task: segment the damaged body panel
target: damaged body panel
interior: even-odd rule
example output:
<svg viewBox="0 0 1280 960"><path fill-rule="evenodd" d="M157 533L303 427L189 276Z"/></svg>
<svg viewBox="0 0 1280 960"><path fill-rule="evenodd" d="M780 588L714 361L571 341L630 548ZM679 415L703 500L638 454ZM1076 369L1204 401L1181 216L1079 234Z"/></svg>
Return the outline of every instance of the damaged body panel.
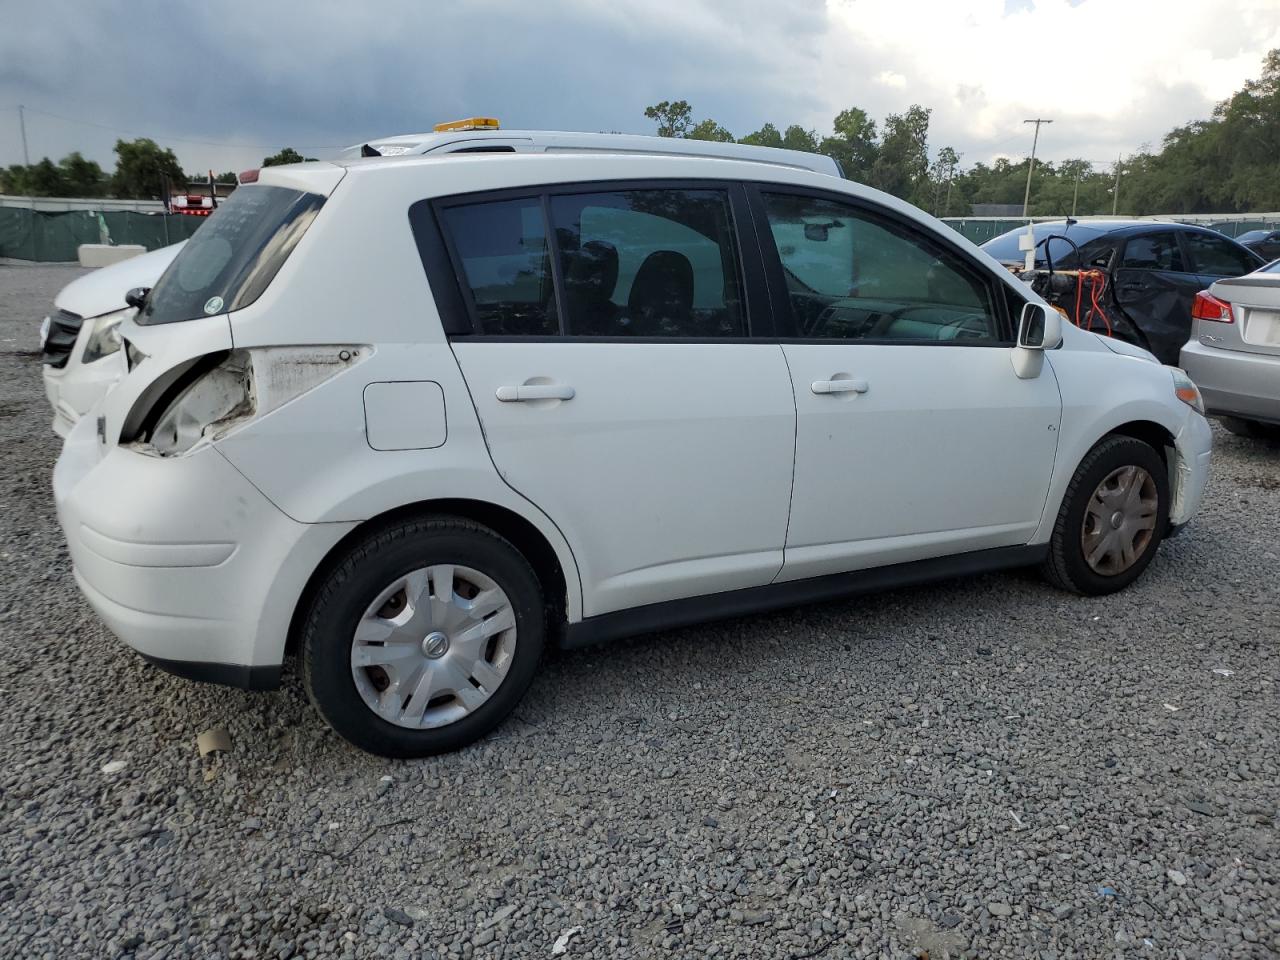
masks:
<svg viewBox="0 0 1280 960"><path fill-rule="evenodd" d="M1022 227L986 242L982 248L1011 269L1078 326L1144 347L1165 364L1176 365L1181 348L1191 333L1191 307L1195 294L1223 276L1237 276L1256 268L1262 262L1248 249L1213 231L1189 225L1156 221L1067 221L1034 224L1033 230L1036 246L1035 267L1028 271L1017 243L1027 232Z"/></svg>

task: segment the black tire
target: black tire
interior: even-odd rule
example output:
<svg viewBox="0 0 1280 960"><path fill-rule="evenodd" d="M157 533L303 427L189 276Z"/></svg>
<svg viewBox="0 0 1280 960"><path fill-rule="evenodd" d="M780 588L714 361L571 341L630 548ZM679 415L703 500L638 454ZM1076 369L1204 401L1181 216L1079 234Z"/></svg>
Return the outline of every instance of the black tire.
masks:
<svg viewBox="0 0 1280 960"><path fill-rule="evenodd" d="M1053 584L1064 590L1090 596L1104 595L1123 589L1139 577L1151 562L1167 529L1170 493L1167 468L1159 453L1148 444L1131 437L1113 435L1103 439L1085 456L1067 488L1049 544L1049 554L1041 568L1042 574ZM1096 489L1113 471L1126 466L1140 466L1152 477L1157 491L1157 511L1154 529L1145 547L1130 567L1113 575L1103 575L1093 569L1086 560L1082 533L1087 508Z"/></svg>
<svg viewBox="0 0 1280 960"><path fill-rule="evenodd" d="M534 677L544 647L546 613L539 583L527 560L512 544L487 527L459 517L427 516L403 520L375 530L351 545L323 576L304 611L300 639L304 684L311 701L334 730L357 747L389 758L415 758L456 750L475 742L500 724L523 697ZM409 729L386 721L365 704L353 679L350 660L356 625L377 594L396 578L416 569L442 563L465 565L485 574L502 588L512 606L516 624L516 648L507 675L485 703L451 724L431 729Z"/></svg>
<svg viewBox="0 0 1280 960"><path fill-rule="evenodd" d="M1244 438L1276 441L1280 439L1280 426L1236 417L1222 416L1219 421L1228 432Z"/></svg>

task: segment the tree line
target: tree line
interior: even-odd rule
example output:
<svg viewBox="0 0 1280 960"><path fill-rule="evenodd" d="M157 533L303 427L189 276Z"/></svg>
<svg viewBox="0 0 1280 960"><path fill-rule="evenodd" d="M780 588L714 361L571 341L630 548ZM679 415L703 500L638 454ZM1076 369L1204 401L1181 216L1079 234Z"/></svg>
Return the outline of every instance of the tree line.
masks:
<svg viewBox="0 0 1280 960"><path fill-rule="evenodd" d="M144 199L161 199L166 191L208 184L208 172L185 173L171 148L162 148L148 137L129 141L118 139L115 146L116 164L112 173L107 174L97 162L85 158L77 150L55 163L47 157L31 165L16 164L0 170L0 193L18 196ZM309 160L289 146L277 153L263 158L262 167ZM237 173L228 171L215 176L216 182L223 184L238 183Z"/></svg>
<svg viewBox="0 0 1280 960"><path fill-rule="evenodd" d="M1029 213L1034 216L1167 213L1174 214L1280 211L1280 48L1265 56L1261 75L1215 107L1208 119L1194 121L1168 132L1158 150L1147 147L1121 161L1100 165L1082 158L1035 164ZM687 100L664 101L645 108L644 115L657 124L657 135L778 147L829 155L839 162L846 176L893 194L939 216L969 215L973 204L1022 204L1029 160L998 159L961 168L961 155L949 145L933 150L929 137L932 110L916 104L877 123L862 108L850 107L834 116L830 134L793 124L779 127L770 122L740 138L712 118L697 120ZM116 167L110 175L76 151L55 164L47 157L30 166L14 165L0 171L0 192L17 195L143 198L160 198L165 186L205 182L207 174L184 175L173 151L145 138L115 143ZM262 160L263 167L309 160L289 146ZM235 173L226 172L215 179L234 184Z"/></svg>
<svg viewBox="0 0 1280 960"><path fill-rule="evenodd" d="M1140 152L1104 167L1082 158L1035 164L1029 213L1032 217L1121 213L1135 215L1280 211L1280 50L1276 49L1264 57L1262 74L1215 107L1210 118L1178 127L1165 136L1158 151L1145 146ZM644 109L645 116L656 123L658 135L789 148L828 155L839 162L846 176L892 194L938 216L968 216L974 204L1022 204L1030 159L1000 159L960 169L960 155L949 145L931 152L929 137L931 110L914 104L901 114L890 114L879 125L863 110L853 106L836 114L829 135L794 124L781 129L770 123L739 138L713 119L694 120L692 107L686 100L664 101Z"/></svg>

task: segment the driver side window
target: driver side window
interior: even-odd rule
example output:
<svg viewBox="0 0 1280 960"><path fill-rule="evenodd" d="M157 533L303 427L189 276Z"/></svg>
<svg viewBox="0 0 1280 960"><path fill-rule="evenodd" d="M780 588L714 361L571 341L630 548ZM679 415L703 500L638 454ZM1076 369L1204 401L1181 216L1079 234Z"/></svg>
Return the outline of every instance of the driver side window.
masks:
<svg viewBox="0 0 1280 960"><path fill-rule="evenodd" d="M998 315L989 284L975 269L928 236L853 206L823 198L764 193L765 210L784 273L796 336L807 338L938 343L956 341L997 342L1001 339Z"/></svg>

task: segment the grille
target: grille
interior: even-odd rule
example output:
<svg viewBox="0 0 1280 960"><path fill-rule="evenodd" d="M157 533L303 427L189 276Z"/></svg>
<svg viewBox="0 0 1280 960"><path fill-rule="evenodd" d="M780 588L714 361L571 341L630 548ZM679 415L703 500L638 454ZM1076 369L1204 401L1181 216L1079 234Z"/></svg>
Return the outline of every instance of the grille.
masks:
<svg viewBox="0 0 1280 960"><path fill-rule="evenodd" d="M43 362L55 368L63 368L67 363L84 320L80 315L61 309L50 316L49 332L43 348Z"/></svg>

